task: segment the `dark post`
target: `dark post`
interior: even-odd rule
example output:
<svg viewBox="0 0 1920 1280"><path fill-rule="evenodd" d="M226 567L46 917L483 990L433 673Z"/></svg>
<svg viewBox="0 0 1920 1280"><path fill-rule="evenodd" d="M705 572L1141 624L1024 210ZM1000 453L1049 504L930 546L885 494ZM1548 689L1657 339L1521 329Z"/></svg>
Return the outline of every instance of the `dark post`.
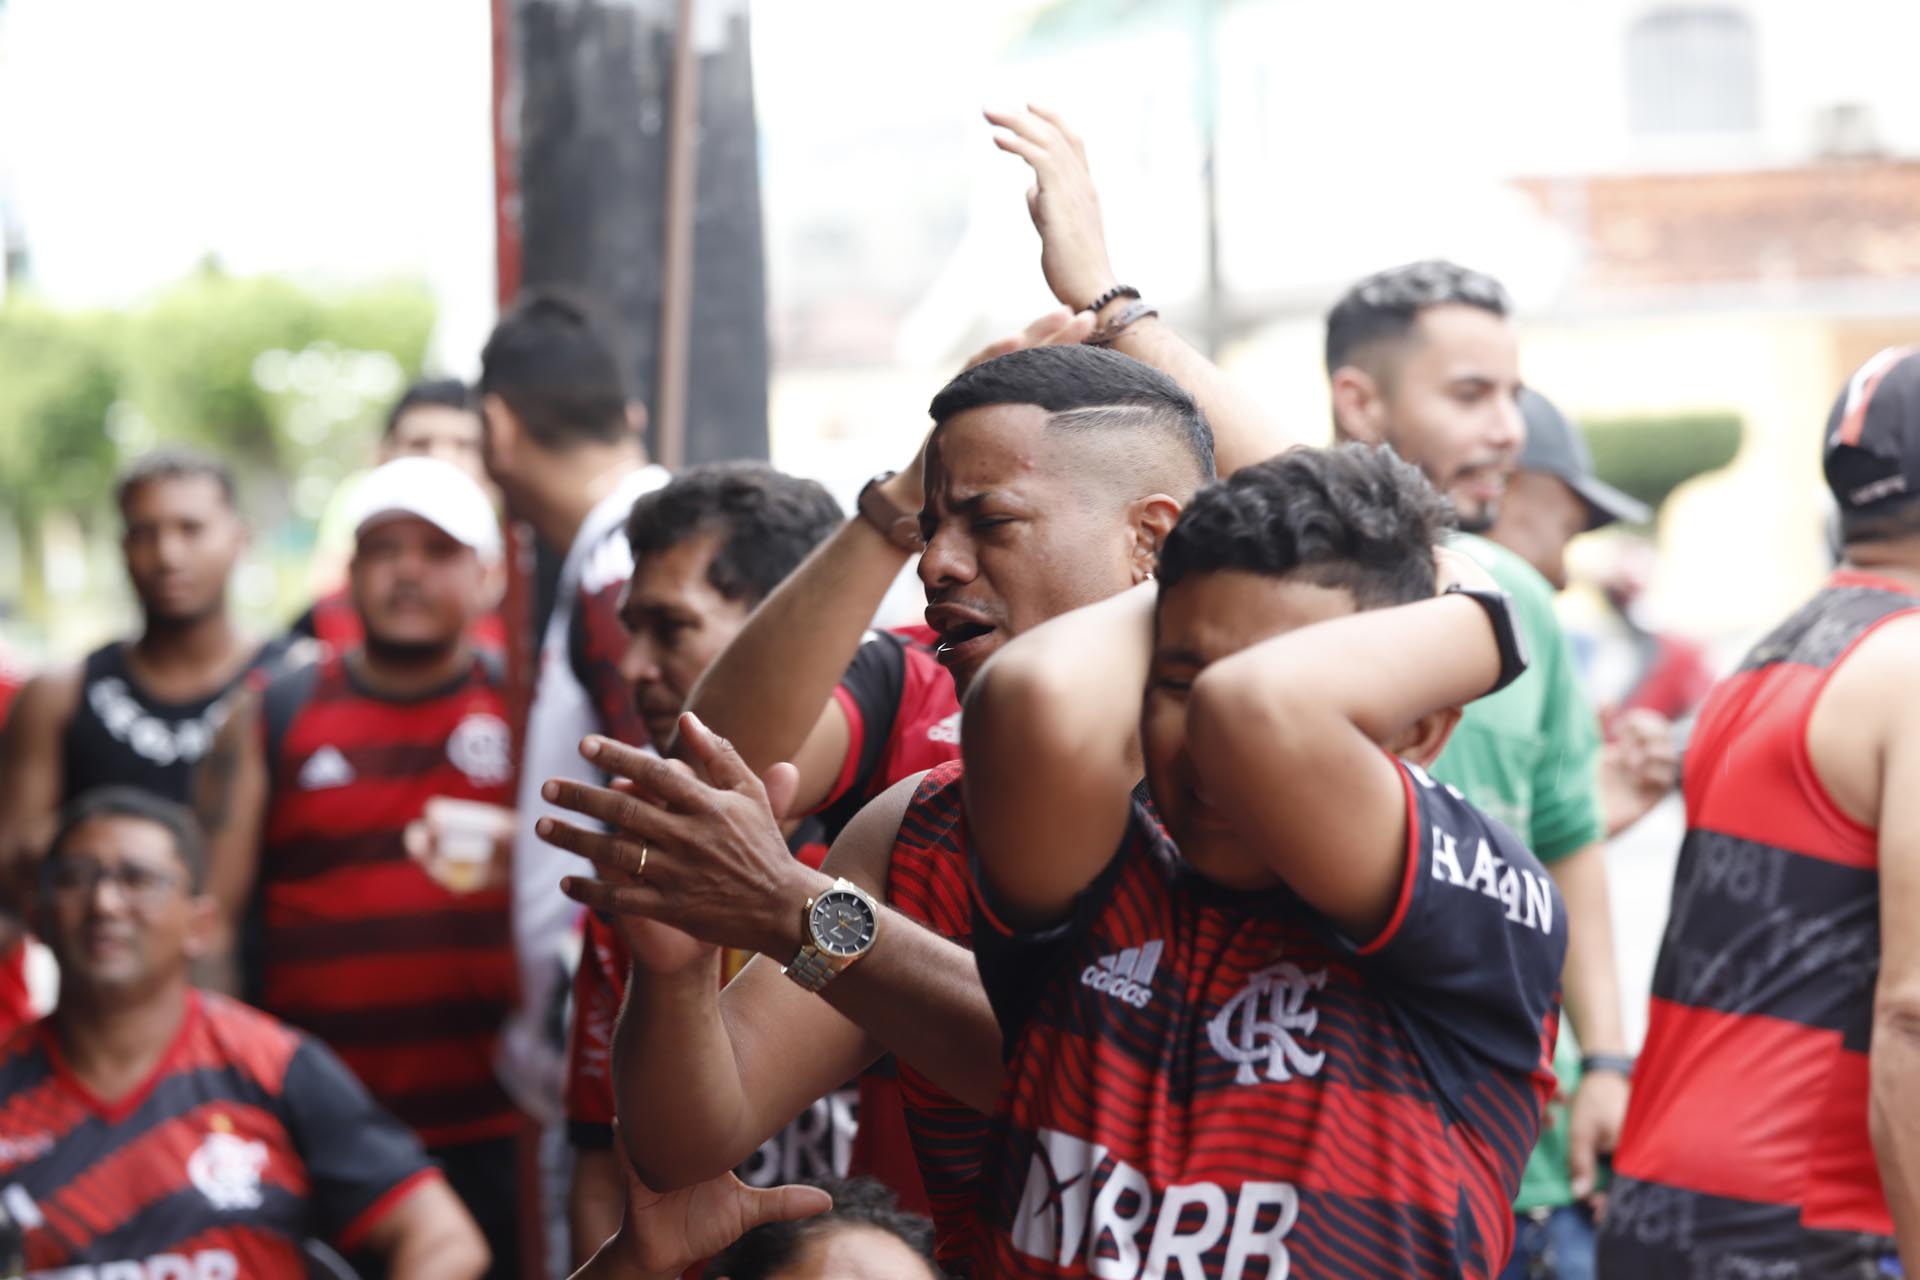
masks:
<svg viewBox="0 0 1920 1280"><path fill-rule="evenodd" d="M677 0L509 0L510 73L500 124L516 157L521 287L565 286L597 299L615 325L635 388L651 405L663 384L661 329ZM767 338L762 232L746 0L693 0L690 49L698 59L698 127L695 135L690 320L685 343L685 462L767 456Z"/></svg>

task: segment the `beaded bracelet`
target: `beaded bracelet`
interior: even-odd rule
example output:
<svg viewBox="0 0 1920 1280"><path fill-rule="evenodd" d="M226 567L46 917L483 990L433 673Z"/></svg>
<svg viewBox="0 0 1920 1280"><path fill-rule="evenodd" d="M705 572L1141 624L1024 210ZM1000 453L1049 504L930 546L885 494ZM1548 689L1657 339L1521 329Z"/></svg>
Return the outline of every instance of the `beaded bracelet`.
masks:
<svg viewBox="0 0 1920 1280"><path fill-rule="evenodd" d="M1120 297L1128 297L1138 300L1141 296L1140 291L1130 285L1116 284L1097 297L1094 301L1080 310L1097 313L1105 306Z"/></svg>

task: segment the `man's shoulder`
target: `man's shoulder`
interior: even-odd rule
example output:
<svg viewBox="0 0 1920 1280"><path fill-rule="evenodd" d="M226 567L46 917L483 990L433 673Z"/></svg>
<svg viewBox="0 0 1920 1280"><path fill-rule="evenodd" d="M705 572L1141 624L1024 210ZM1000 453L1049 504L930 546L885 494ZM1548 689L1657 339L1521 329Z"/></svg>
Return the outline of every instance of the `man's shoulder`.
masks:
<svg viewBox="0 0 1920 1280"><path fill-rule="evenodd" d="M303 1033L262 1011L216 992L197 991L203 1035L192 1057L217 1059L220 1064L235 1066L276 1094L283 1085L288 1067L308 1039Z"/></svg>

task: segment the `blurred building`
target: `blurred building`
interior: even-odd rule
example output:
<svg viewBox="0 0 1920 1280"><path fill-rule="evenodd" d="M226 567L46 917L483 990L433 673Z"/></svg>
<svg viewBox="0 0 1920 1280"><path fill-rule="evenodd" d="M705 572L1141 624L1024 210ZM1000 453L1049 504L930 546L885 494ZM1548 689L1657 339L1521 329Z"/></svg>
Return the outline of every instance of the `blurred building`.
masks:
<svg viewBox="0 0 1920 1280"><path fill-rule="evenodd" d="M1043 101L1065 112L1088 141L1117 268L1190 335L1216 336L1222 359L1314 439L1327 433L1320 315L1345 285L1368 270L1422 256L1447 255L1501 275L1519 304L1526 376L1578 417L1623 420L1735 415L1744 441L1732 466L1684 486L1662 511L1661 613L1680 629L1726 638L1750 632L1782 612L1825 569L1818 442L1828 401L1850 368L1879 346L1920 333L1920 85L1905 63L1920 34L1920 7L1875 0L1751 0L1696 5L1620 0L1481 0L1445 6L1386 0L1065 0L1036 6L976 90L985 101ZM903 131L897 151L864 157L869 171L914 165L883 229L847 242L926 284L907 309L895 291L875 308L851 272L820 283L837 297L834 325L810 312L807 341L785 342L775 404L792 440L817 406L853 404L828 390L858 366L937 369L1047 305L1021 197L1028 173L973 137L959 150L941 133ZM955 179L965 178L964 217L953 217ZM884 398L906 398L892 374Z"/></svg>

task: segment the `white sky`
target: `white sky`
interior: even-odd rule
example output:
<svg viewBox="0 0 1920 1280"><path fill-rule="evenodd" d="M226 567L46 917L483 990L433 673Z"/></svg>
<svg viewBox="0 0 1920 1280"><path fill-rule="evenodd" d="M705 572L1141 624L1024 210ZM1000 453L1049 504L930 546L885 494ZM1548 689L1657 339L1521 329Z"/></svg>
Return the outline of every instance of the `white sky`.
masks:
<svg viewBox="0 0 1920 1280"><path fill-rule="evenodd" d="M492 317L490 35L486 0L7 0L0 12L0 188L10 190L26 235L37 286L60 303L124 305L185 272L209 252L235 272L278 271L322 281L401 275L425 278L441 300L440 356L450 368L467 369ZM956 6L873 0L782 0L756 6L755 54L770 221L778 221L780 182L804 183L803 157L838 130L857 131L897 115L963 114L978 105L977 84L1023 0L987 0Z"/></svg>

